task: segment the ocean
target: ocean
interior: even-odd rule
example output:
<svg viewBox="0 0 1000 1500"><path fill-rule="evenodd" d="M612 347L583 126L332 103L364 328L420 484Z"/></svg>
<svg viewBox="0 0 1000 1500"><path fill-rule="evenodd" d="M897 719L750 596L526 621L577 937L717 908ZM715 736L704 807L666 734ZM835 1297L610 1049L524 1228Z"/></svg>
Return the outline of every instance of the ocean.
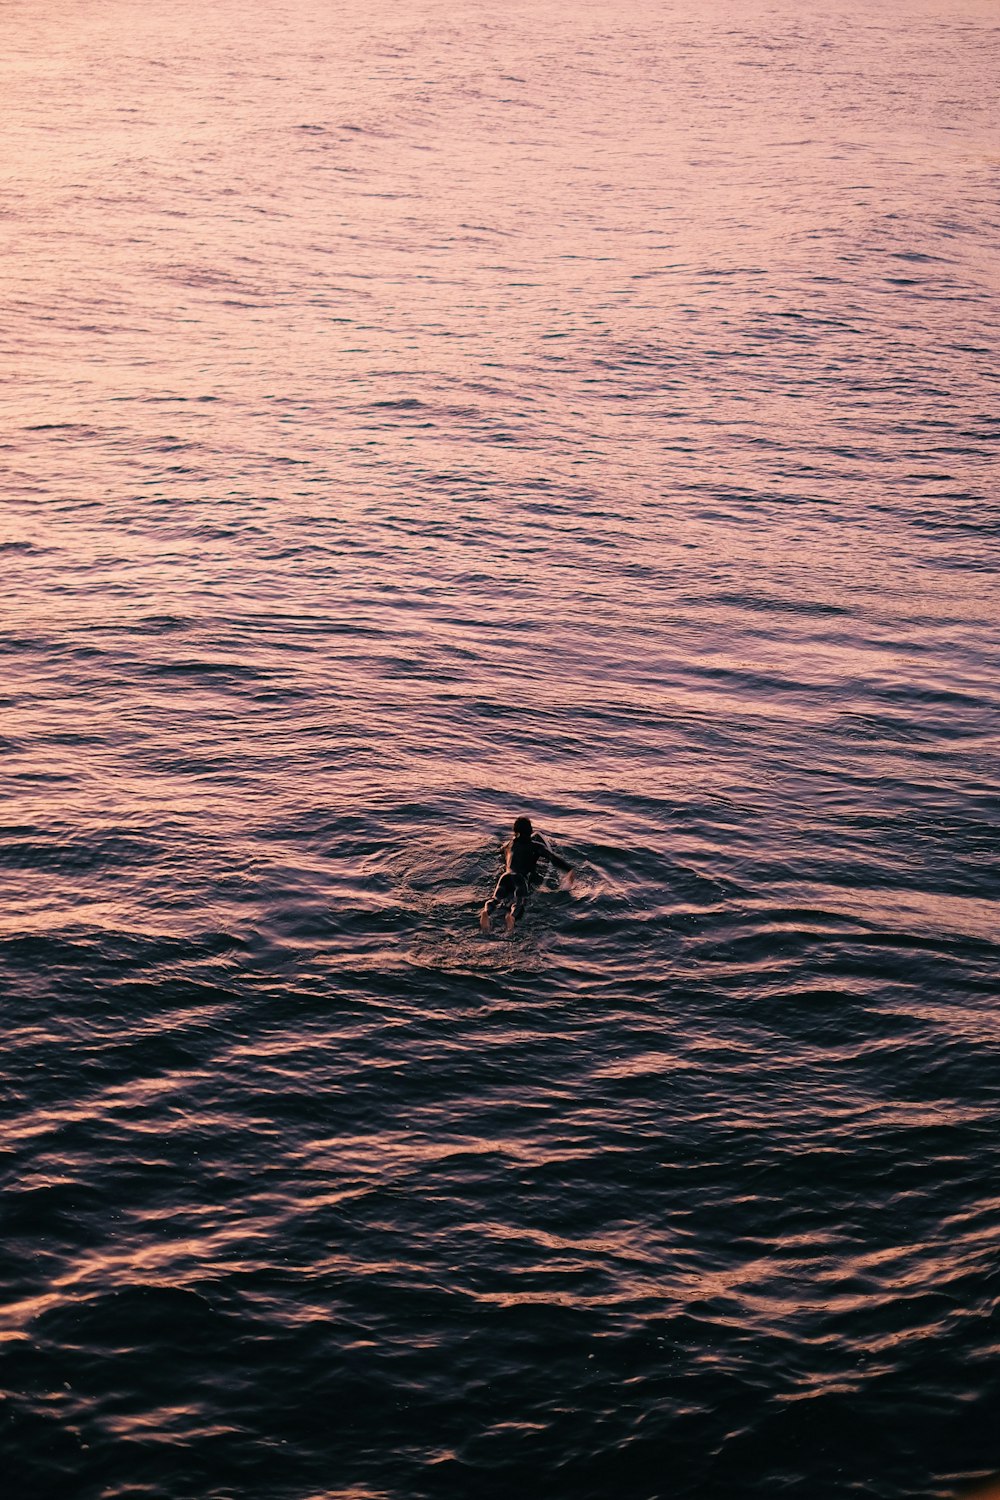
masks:
<svg viewBox="0 0 1000 1500"><path fill-rule="evenodd" d="M987 0L450 3L6 0L0 12L2 384L2 921L4 1297L0 1458L11 1500L943 1500L1000 1467L998 885L999 13ZM524 814L576 870L575 885L548 877L512 935L477 925L514 817Z"/></svg>

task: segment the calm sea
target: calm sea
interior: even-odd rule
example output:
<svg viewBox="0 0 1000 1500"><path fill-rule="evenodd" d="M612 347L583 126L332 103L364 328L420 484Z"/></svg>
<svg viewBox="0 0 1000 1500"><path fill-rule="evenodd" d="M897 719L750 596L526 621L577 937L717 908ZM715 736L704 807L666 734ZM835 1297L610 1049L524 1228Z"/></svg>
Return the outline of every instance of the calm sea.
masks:
<svg viewBox="0 0 1000 1500"><path fill-rule="evenodd" d="M997 907L1000 188L1000 15L991 0L573 1L389 0L4 0L0 13L3 466L0 722L5 1213L1 1460L11 1500L932 1500L1000 1467L1000 1101ZM574 890L549 880L513 937L477 929L501 838L523 812L579 870Z"/></svg>

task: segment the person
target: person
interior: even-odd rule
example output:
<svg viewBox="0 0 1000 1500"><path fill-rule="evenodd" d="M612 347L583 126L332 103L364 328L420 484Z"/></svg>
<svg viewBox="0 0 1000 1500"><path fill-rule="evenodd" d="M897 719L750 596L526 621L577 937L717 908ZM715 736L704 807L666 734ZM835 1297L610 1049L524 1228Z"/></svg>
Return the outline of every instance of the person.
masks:
<svg viewBox="0 0 1000 1500"><path fill-rule="evenodd" d="M513 837L503 844L501 852L504 868L492 896L484 903L480 915L480 926L484 932L489 931L494 914L506 907L505 924L508 932L513 931L515 922L522 916L534 879L541 876L541 868L550 863L568 875L572 884L573 867L546 844L539 834L534 833L531 821L527 816L519 816L513 824Z"/></svg>

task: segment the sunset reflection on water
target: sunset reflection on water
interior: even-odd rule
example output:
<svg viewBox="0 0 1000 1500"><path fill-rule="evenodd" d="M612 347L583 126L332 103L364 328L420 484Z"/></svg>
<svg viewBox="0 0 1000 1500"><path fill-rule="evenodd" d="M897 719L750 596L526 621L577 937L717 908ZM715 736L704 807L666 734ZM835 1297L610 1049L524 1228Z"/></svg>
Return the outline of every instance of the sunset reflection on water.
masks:
<svg viewBox="0 0 1000 1500"><path fill-rule="evenodd" d="M893 9L630 0L617 6L285 3L267 7L11 2L0 66L7 116L2 209L6 503L0 518L5 794L0 950L7 1094L3 1460L21 1500L510 1500L655 1500L807 1492L821 1500L947 1500L996 1470L993 1350L997 1156L996 720L996 13L984 0L905 0ZM573 890L543 884L513 938L476 923L514 817L525 813L577 869Z"/></svg>

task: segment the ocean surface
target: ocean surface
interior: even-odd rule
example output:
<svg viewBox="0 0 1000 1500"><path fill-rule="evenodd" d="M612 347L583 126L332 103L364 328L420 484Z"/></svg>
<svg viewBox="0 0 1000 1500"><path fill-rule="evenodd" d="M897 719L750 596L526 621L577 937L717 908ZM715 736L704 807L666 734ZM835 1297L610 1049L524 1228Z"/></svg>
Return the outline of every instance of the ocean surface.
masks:
<svg viewBox="0 0 1000 1500"><path fill-rule="evenodd" d="M14 1500L933 1500L1000 1468L1000 1038L998 1019L1000 244L1000 13L990 0L617 1L287 0L277 3L4 0L0 13L2 863L3 1335L0 1468ZM502 838L522 812L578 870L574 888L549 877L514 936L478 930Z"/></svg>

